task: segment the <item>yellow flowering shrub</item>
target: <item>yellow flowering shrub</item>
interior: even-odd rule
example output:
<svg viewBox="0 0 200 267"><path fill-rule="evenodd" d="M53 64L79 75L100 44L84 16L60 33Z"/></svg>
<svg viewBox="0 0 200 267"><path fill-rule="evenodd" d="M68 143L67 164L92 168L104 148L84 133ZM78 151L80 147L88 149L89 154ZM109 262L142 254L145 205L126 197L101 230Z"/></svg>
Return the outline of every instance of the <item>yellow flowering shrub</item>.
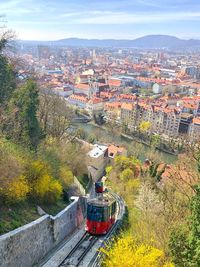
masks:
<svg viewBox="0 0 200 267"><path fill-rule="evenodd" d="M121 180L125 182L129 181L129 180L134 178L134 173L130 168L126 168L128 169L123 170L120 174L119 176Z"/></svg>
<svg viewBox="0 0 200 267"><path fill-rule="evenodd" d="M6 199L6 201L10 203L14 203L22 201L26 199L28 192L29 194L30 189L27 182L26 181L24 176L20 176L20 177L7 184L7 186L8 187L4 188L4 192Z"/></svg>
<svg viewBox="0 0 200 267"><path fill-rule="evenodd" d="M50 183L48 192L46 194L46 198L48 201L48 203L53 203L60 199L62 192L62 186L59 181L53 180L55 181L51 181L51 183Z"/></svg>
<svg viewBox="0 0 200 267"><path fill-rule="evenodd" d="M138 245L136 241L130 235L126 235L121 238L118 238L116 242L111 246L107 246L106 248L102 250L105 256L104 265L106 267L173 267L174 265L170 263L165 263L164 258L164 252L152 246L146 245L147 244L142 244Z"/></svg>
<svg viewBox="0 0 200 267"><path fill-rule="evenodd" d="M113 167L111 166L107 166L106 169L106 176L109 176L111 172L113 169Z"/></svg>
<svg viewBox="0 0 200 267"><path fill-rule="evenodd" d="M49 173L49 166L38 160L32 162L27 166L26 175L27 179L31 188L31 196L35 199L41 202L43 202L52 203L60 198L62 193L62 186L60 182L55 180L54 179Z"/></svg>
<svg viewBox="0 0 200 267"><path fill-rule="evenodd" d="M151 127L151 122L147 121L142 121L139 126L139 130L142 132L147 132Z"/></svg>
<svg viewBox="0 0 200 267"><path fill-rule="evenodd" d="M48 174L46 174L39 177L38 177L37 181L33 184L32 191L34 193L35 197L39 197L38 198L42 199L49 190L49 189L51 178Z"/></svg>
<svg viewBox="0 0 200 267"><path fill-rule="evenodd" d="M60 171L59 179L64 189L67 190L72 183L73 185L74 177L72 172L69 168L65 167L62 167L61 166Z"/></svg>

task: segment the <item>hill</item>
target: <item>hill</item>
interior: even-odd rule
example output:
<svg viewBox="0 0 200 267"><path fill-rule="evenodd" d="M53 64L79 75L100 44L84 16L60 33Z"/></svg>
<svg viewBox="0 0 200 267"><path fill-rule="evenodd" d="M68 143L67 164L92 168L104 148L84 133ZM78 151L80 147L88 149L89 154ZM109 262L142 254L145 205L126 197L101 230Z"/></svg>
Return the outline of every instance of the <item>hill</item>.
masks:
<svg viewBox="0 0 200 267"><path fill-rule="evenodd" d="M179 49L184 50L191 50L200 49L200 40L196 40L192 39L188 40L181 39L173 36L165 35L149 35L132 40L125 40L105 39L101 40L99 39L90 39L70 38L53 41L24 41L20 40L19 42L23 44L34 45L43 45L60 46L64 46L87 47L112 47L127 48L158 49L162 49L175 50Z"/></svg>

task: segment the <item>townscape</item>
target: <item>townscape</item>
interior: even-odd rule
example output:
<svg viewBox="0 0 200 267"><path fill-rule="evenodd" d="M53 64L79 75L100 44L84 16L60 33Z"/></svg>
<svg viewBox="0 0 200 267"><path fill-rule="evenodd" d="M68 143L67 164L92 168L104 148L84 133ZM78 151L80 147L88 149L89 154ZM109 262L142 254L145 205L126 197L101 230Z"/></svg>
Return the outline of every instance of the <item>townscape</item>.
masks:
<svg viewBox="0 0 200 267"><path fill-rule="evenodd" d="M105 0L63 1L41 0L0 0L0 267L191 267L200 267L200 62L199 1L191 0L137 0L133 1Z"/></svg>
<svg viewBox="0 0 200 267"><path fill-rule="evenodd" d="M41 86L45 90L50 87L51 93L57 94L64 97L67 103L78 108L85 114L93 118L94 114L98 118L103 117L105 121L113 120L117 123L122 124L129 132L134 132L142 122L150 122L148 133L158 134L165 138L178 138L183 136L189 142L196 142L199 138L200 130L200 121L199 117L200 111L200 76L199 55L194 53L171 53L167 51L136 51L132 49L68 48L51 48L50 46L40 45L33 47L21 46L20 52L27 63L28 68L36 72ZM21 70L21 76L26 75L26 71Z"/></svg>

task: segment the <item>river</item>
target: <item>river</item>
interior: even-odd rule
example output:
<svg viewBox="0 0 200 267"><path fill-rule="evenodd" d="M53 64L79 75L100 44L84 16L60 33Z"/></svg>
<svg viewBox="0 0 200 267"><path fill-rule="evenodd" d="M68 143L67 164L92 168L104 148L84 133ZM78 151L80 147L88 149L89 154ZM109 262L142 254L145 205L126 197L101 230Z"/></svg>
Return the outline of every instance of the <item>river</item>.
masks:
<svg viewBox="0 0 200 267"><path fill-rule="evenodd" d="M133 141L127 138L120 135L115 134L115 135L111 134L107 129L103 129L100 127L92 124L86 123L82 123L78 122L80 123L74 123L72 127L76 129L81 128L86 132L87 136L94 135L99 143L111 143L119 145L124 145L128 148L130 152L137 155L140 160L144 161L149 156L152 151L149 147L143 144L139 143L134 140ZM177 156L176 156L160 151L153 152L160 160L161 161L169 164L174 162L177 160Z"/></svg>

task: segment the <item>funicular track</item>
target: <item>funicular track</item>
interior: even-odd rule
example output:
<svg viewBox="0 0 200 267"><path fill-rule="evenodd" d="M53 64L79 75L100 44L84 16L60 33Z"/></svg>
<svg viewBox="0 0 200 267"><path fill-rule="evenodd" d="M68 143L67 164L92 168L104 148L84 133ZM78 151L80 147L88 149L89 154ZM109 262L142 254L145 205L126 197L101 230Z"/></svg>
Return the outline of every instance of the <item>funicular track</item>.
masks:
<svg viewBox="0 0 200 267"><path fill-rule="evenodd" d="M98 239L98 237L90 235L89 233L85 232L81 239L79 241L66 257L58 266L59 267L69 266L73 266L75 267L79 266L81 262L84 258L88 252L96 242Z"/></svg>
<svg viewBox="0 0 200 267"><path fill-rule="evenodd" d="M116 200L118 208L118 210L115 223L108 233L106 234L104 239L101 245L88 266L89 267L100 267L101 265L102 260L103 256L102 254L103 254L100 250L101 247L105 247L105 245L109 242L111 238L117 231L120 227L123 221L123 217L125 213L125 203L123 199L115 193L109 190L110 193Z"/></svg>
<svg viewBox="0 0 200 267"><path fill-rule="evenodd" d="M64 259L58 266L59 267L69 266L73 267L84 266L100 266L99 264L101 260L102 256L100 252L99 251L100 247L104 246L119 227L121 223L124 214L125 208L124 202L122 198L121 198L116 194L111 191L109 191L112 196L116 199L117 204L117 208L116 221L115 223L110 230L105 236L94 236L86 232L83 235L76 245L74 247ZM96 245L97 241L100 241L101 240L99 247L98 245L99 250L95 250L94 255L91 260L90 264L84 265L84 260L87 255L92 249Z"/></svg>

